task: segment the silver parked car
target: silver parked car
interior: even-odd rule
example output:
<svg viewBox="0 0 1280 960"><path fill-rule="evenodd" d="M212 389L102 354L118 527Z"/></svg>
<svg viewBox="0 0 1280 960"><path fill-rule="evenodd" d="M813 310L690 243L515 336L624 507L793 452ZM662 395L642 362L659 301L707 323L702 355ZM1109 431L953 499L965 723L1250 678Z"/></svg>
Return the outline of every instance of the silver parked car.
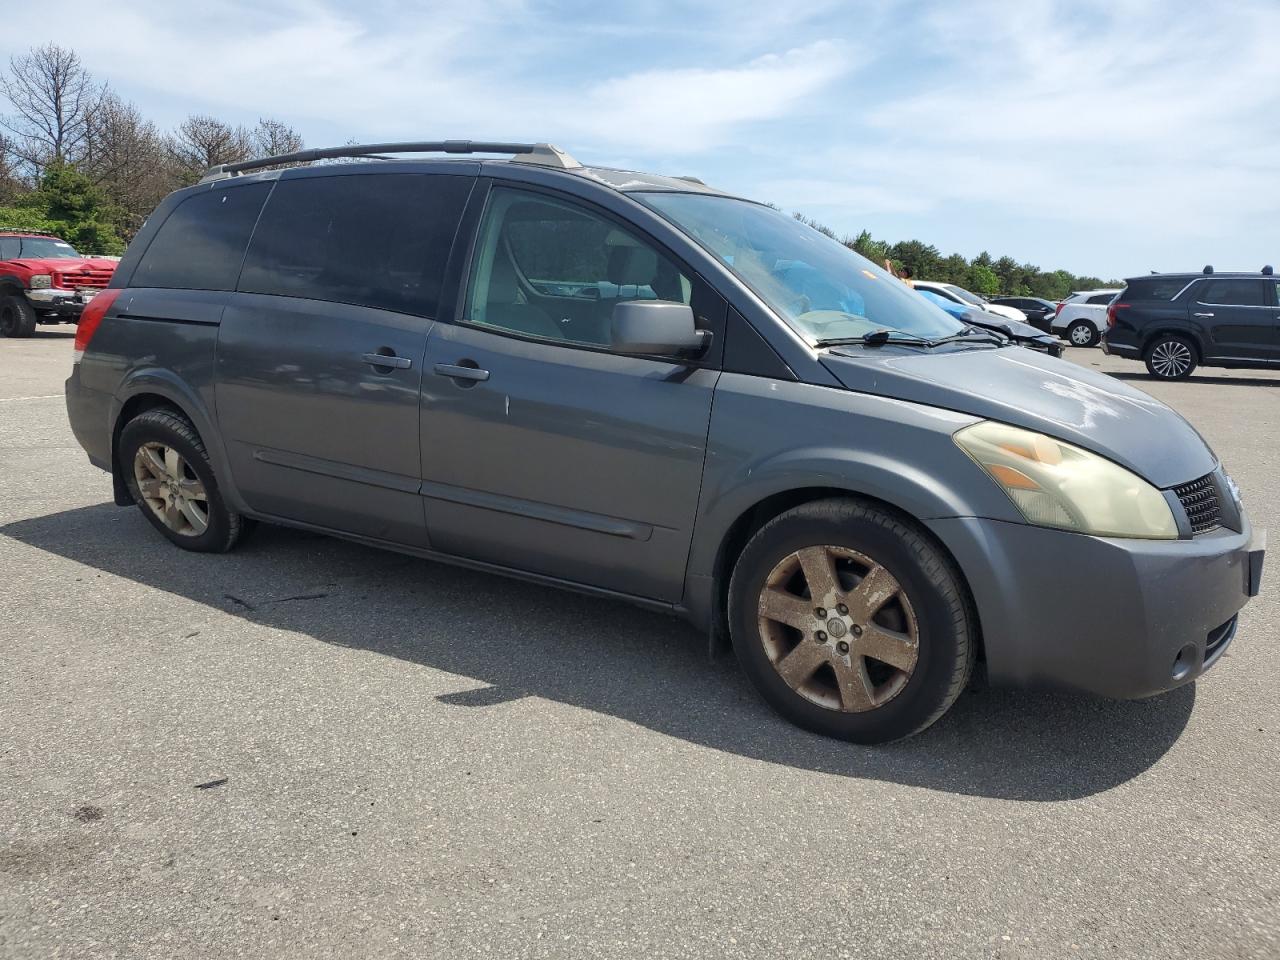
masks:
<svg viewBox="0 0 1280 960"><path fill-rule="evenodd" d="M718 643L727 638L760 695L795 723L838 738L875 743L915 734L947 711L980 660L994 683L1058 685L1118 697L1145 697L1193 680L1220 659L1261 576L1263 548L1223 467L1195 430L1171 409L1120 382L1011 343L953 318L853 251L767 206L725 194L694 180L587 167L548 145L448 142L337 148L229 165L165 199L129 248L109 287L84 310L66 394L71 426L93 463L112 474L117 504L135 505L160 534L186 550L228 551L260 520L326 532L399 551L624 599L688 617ZM446 153L442 158L276 168L280 163L403 152Z"/></svg>

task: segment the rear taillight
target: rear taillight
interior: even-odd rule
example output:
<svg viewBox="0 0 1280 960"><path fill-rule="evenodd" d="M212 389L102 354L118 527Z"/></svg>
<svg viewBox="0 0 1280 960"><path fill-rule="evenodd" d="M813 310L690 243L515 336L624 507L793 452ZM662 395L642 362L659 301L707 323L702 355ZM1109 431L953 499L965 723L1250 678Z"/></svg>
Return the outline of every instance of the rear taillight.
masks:
<svg viewBox="0 0 1280 960"><path fill-rule="evenodd" d="M1127 308L1130 306L1126 303L1113 303L1108 306L1106 314L1108 328L1114 328L1117 322L1116 311L1119 309Z"/></svg>
<svg viewBox="0 0 1280 960"><path fill-rule="evenodd" d="M73 363L79 363L86 349L106 314L120 293L121 289L109 288L97 293L83 309L77 326L73 352Z"/></svg>
<svg viewBox="0 0 1280 960"><path fill-rule="evenodd" d="M1061 301L1057 303L1055 310L1055 317L1060 314L1062 310L1065 305L1065 301Z"/></svg>

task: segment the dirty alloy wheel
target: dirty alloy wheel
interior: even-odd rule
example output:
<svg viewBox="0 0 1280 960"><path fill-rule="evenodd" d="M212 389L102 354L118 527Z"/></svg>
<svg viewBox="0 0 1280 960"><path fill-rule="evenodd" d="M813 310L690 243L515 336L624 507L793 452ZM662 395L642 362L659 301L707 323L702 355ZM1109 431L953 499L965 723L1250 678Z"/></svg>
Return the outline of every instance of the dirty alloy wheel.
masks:
<svg viewBox="0 0 1280 960"><path fill-rule="evenodd" d="M231 549L247 532L249 521L227 507L219 490L204 444L192 424L176 411L157 407L131 419L122 430L118 449L119 463L134 499L147 519L172 542L185 549L200 552L221 552Z"/></svg>
<svg viewBox="0 0 1280 960"><path fill-rule="evenodd" d="M930 536L905 518L868 502L842 498L818 501L789 510L762 527L744 549L732 574L729 603L731 634L740 663L762 696L777 710L797 724L826 735L865 744L900 739L927 727L951 706L970 676L977 646L975 621L960 573Z"/></svg>
<svg viewBox="0 0 1280 960"><path fill-rule="evenodd" d="M1100 340L1100 335L1095 326L1087 321L1076 321L1069 326L1067 333L1067 338L1074 347L1087 347L1095 345Z"/></svg>
<svg viewBox="0 0 1280 960"><path fill-rule="evenodd" d="M1193 372L1197 364L1195 348L1190 342L1181 337L1170 335L1162 335L1152 342L1146 353L1145 361L1149 374L1159 379L1174 380L1185 379Z"/></svg>
<svg viewBox="0 0 1280 960"><path fill-rule="evenodd" d="M35 311L21 295L0 295L0 336L8 338L29 338L35 331L37 320Z"/></svg>

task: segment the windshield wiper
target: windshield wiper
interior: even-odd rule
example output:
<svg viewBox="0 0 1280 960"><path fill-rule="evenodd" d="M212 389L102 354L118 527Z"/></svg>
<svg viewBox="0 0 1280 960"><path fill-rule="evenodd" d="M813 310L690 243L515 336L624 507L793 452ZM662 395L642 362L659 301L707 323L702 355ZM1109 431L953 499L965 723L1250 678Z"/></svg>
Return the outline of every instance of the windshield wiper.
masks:
<svg viewBox="0 0 1280 960"><path fill-rule="evenodd" d="M860 344L867 346L880 346L888 343L930 347L933 346L933 341L886 329L879 329L859 337L819 339L815 346L822 347Z"/></svg>
<svg viewBox="0 0 1280 960"><path fill-rule="evenodd" d="M936 345L969 340L980 340L999 345L1004 345L1013 341L1011 339L998 331L990 330L975 326L969 326L956 333L932 342L931 345Z"/></svg>

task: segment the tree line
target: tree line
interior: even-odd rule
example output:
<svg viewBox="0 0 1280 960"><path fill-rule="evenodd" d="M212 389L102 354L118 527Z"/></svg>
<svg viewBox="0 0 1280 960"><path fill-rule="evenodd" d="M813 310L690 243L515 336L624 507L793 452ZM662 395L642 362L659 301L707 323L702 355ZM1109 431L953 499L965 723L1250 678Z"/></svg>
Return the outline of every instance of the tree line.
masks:
<svg viewBox="0 0 1280 960"><path fill-rule="evenodd" d="M959 254L944 255L934 246L917 239L892 243L874 238L866 229L855 235L840 236L830 228L800 213L794 213L794 218L878 264L890 259L898 269L908 268L915 279L952 283L988 298L999 296L1031 296L1053 301L1061 300L1073 291L1124 286L1122 281L1113 279L1106 281L1094 276L1077 275L1065 270L1044 270L1030 263L1021 263L1009 256L994 258L985 250L971 260Z"/></svg>
<svg viewBox="0 0 1280 960"><path fill-rule="evenodd" d="M303 138L285 123L265 117L252 127L233 125L208 115L190 115L175 130L163 131L107 85L92 76L75 52L51 42L10 59L7 71L0 73L0 92L10 108L0 116L0 225L57 233L84 253L119 254L161 199L171 191L196 182L210 166L303 149Z"/></svg>

